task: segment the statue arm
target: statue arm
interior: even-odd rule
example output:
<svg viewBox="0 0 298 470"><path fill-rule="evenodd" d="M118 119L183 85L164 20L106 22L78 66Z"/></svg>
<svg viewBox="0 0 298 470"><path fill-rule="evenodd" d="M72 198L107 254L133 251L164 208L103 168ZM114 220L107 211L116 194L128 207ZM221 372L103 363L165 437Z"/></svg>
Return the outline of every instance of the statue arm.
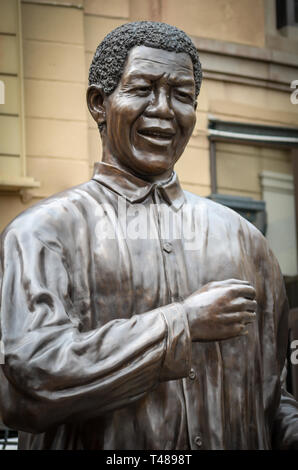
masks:
<svg viewBox="0 0 298 470"><path fill-rule="evenodd" d="M272 447L275 449L294 449L298 450L298 403L295 399L286 389L286 357L288 342L288 323L289 307L282 275L275 257L271 255L273 266L271 284L274 288L275 298L275 318L277 329L276 348L280 379L280 400L274 417L272 433Z"/></svg>
<svg viewBox="0 0 298 470"><path fill-rule="evenodd" d="M273 431L273 448L281 450L298 450L298 404L294 397L287 391L284 383L285 375L282 381L280 403L275 416Z"/></svg>
<svg viewBox="0 0 298 470"><path fill-rule="evenodd" d="M72 311L73 307L69 294L70 278L60 253L52 246L48 246L30 233L21 233L10 229L3 240L2 263L1 330L6 362L0 367L0 403L3 420L9 427L29 432L42 432L52 426L69 422L76 422L93 418L114 409L128 405L156 387L160 381L178 379L189 373L191 344L186 316L180 304L173 304L134 316L129 319L116 319L99 328L86 332L80 332Z"/></svg>

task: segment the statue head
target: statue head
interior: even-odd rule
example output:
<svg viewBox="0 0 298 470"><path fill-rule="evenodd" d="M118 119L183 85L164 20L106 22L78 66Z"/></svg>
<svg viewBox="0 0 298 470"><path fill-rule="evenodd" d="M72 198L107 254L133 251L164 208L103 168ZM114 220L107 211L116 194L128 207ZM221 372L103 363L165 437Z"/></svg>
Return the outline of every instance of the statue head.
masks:
<svg viewBox="0 0 298 470"><path fill-rule="evenodd" d="M196 99L199 93L202 79L201 65L197 51L190 38L181 30L168 24L148 21L141 21L122 25L108 34L98 46L91 64L89 74L89 86L87 92L88 107L100 130L103 143L103 161L126 167L141 176L167 175L171 173L175 163L181 155L189 139L195 124Z"/></svg>

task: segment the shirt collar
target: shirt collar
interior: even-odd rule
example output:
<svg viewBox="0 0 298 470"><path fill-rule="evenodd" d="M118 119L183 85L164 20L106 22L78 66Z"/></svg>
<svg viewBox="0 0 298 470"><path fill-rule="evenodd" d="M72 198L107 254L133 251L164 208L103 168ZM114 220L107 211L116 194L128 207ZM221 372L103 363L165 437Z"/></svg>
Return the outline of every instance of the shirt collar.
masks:
<svg viewBox="0 0 298 470"><path fill-rule="evenodd" d="M159 194L168 204L172 206L174 210L179 210L185 201L185 197L181 187L176 173L174 172L169 180L163 183L158 184L149 182L141 179L127 172L109 164L101 162L96 162L94 166L94 173L92 179L102 184L118 194L126 198L129 202L134 203L141 202L156 188Z"/></svg>

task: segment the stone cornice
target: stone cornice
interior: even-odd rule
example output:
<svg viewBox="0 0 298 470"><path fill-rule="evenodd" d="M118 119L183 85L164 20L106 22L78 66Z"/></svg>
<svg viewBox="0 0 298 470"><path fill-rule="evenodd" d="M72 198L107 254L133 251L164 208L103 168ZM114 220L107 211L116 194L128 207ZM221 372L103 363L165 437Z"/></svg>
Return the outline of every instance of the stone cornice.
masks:
<svg viewBox="0 0 298 470"><path fill-rule="evenodd" d="M212 39L193 36L191 38L199 51L228 56L269 63L273 63L296 68L298 67L298 54L283 51L275 49L263 48L256 47ZM298 40L297 42L297 49L298 47Z"/></svg>
<svg viewBox="0 0 298 470"><path fill-rule="evenodd" d="M192 37L194 43L198 49L202 63L203 69L203 74L205 78L219 81L236 83L258 87L273 89L291 93L291 82L298 79L298 56L287 52L265 48L261 48L204 38Z"/></svg>

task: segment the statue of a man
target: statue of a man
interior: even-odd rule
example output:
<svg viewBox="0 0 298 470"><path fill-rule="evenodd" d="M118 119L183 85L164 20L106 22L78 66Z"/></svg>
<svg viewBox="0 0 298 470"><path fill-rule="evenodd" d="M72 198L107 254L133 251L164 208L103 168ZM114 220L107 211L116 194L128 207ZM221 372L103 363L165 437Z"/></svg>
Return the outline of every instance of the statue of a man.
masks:
<svg viewBox="0 0 298 470"><path fill-rule="evenodd" d="M96 164L93 178L88 182L42 201L19 216L3 232L1 242L1 328L5 357L0 376L1 412L5 424L20 431L19 446L23 449L250 449L293 448L298 446L297 403L284 389L280 378L284 366L287 346L287 301L279 267L264 238L256 228L231 210L181 189L174 167L192 134L196 119L195 110L201 82L201 67L196 49L188 36L177 28L162 23L138 22L124 25L111 32L98 47L91 65L87 95L88 107L100 130L103 149L102 162Z"/></svg>

